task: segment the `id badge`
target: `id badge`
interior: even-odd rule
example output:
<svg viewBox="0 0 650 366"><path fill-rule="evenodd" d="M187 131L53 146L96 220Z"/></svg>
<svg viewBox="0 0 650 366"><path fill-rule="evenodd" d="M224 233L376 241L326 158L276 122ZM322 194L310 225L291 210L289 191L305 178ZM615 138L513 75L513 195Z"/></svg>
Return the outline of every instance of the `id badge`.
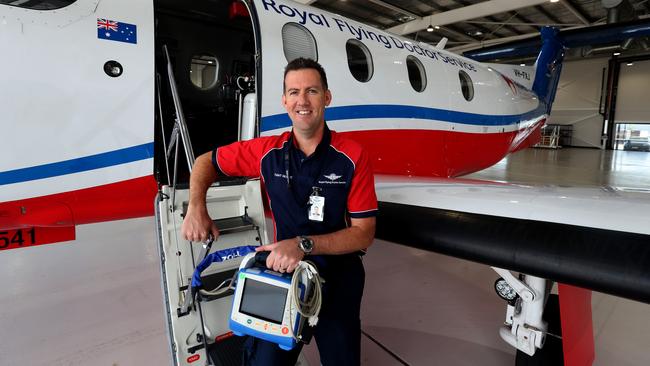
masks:
<svg viewBox="0 0 650 366"><path fill-rule="evenodd" d="M322 222L324 218L324 211L325 197L312 195L309 199L310 206L309 211L309 220Z"/></svg>

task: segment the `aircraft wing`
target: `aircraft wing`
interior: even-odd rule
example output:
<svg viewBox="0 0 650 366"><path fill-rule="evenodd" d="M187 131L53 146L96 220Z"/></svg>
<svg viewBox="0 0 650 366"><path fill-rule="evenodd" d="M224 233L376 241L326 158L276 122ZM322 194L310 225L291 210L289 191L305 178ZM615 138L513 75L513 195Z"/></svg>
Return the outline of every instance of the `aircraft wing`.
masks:
<svg viewBox="0 0 650 366"><path fill-rule="evenodd" d="M648 219L650 210L650 190L603 187L584 188L553 186L535 186L460 179L412 178L388 176L376 176L376 190L379 202L379 212L376 236L381 239L533 275L559 282L650 303L650 227Z"/></svg>

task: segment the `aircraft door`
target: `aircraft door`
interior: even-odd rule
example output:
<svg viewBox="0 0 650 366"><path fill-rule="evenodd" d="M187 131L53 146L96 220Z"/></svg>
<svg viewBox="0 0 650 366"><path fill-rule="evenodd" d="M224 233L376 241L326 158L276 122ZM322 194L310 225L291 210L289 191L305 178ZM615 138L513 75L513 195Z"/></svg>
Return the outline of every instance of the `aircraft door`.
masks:
<svg viewBox="0 0 650 366"><path fill-rule="evenodd" d="M239 140L242 134L242 126L246 127L246 136L251 137L257 135L256 121L257 113L249 113L255 110L255 96L245 97L256 92L257 44L253 18L242 1L196 2L189 5L170 0L156 0L156 61L161 81L159 114L162 124L156 140L156 169L161 183L166 183L166 158L170 164L173 156L163 154L163 140L169 141L178 113L174 107L167 81L165 58L162 49L167 46L177 88L179 101L186 124L194 155L198 156L219 146ZM189 170L186 163L181 161L178 171L178 183L187 183L189 179ZM243 123L244 112L248 113L245 117L248 121Z"/></svg>

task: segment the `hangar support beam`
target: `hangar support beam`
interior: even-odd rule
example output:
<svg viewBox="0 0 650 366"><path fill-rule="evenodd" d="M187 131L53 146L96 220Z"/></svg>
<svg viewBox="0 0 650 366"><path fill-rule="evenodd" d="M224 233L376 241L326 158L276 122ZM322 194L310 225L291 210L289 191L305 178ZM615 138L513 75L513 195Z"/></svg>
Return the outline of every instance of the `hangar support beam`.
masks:
<svg viewBox="0 0 650 366"><path fill-rule="evenodd" d="M582 12L577 9L570 1L561 1L562 5L577 18L584 24L586 25L590 25L590 21L584 16Z"/></svg>
<svg viewBox="0 0 650 366"><path fill-rule="evenodd" d="M549 0L523 0L514 2L507 0L491 0L476 4L434 14L387 29L387 31L400 35L405 35L426 29L430 25L438 25L438 26L456 23L466 20L479 18L491 15L546 3Z"/></svg>

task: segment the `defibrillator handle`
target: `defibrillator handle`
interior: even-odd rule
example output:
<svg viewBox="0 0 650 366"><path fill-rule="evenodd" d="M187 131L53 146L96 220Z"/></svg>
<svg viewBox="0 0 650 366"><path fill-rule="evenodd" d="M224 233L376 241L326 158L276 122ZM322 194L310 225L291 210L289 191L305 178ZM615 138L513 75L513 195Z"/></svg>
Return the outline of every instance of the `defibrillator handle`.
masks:
<svg viewBox="0 0 650 366"><path fill-rule="evenodd" d="M255 253L254 264L261 267L266 268L266 262L268 257L271 252L269 251L261 251Z"/></svg>

